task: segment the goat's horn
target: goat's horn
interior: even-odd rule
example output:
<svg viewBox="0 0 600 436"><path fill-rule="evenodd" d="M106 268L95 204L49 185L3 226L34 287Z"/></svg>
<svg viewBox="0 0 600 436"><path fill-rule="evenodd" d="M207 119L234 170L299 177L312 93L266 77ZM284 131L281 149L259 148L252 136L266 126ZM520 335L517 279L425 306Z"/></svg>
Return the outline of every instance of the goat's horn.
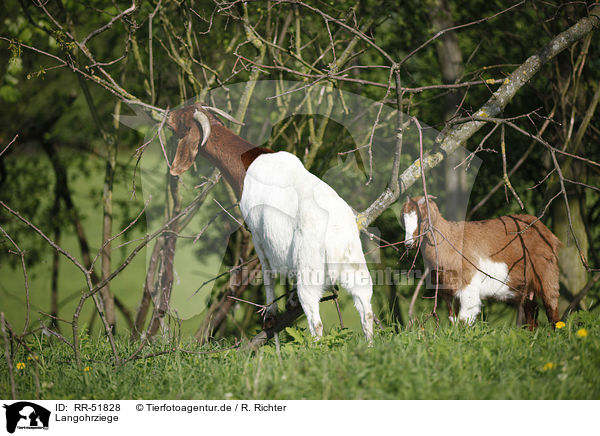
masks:
<svg viewBox="0 0 600 436"><path fill-rule="evenodd" d="M236 124L243 125L244 125L244 123L236 119L227 113L222 110L215 107L207 106L203 106L203 108L210 110L230 121Z"/></svg>
<svg viewBox="0 0 600 436"><path fill-rule="evenodd" d="M205 146L204 145L210 136L211 130L210 122L207 116L203 112L196 110L194 113L193 118L199 123L202 128L203 137L202 141L201 146Z"/></svg>

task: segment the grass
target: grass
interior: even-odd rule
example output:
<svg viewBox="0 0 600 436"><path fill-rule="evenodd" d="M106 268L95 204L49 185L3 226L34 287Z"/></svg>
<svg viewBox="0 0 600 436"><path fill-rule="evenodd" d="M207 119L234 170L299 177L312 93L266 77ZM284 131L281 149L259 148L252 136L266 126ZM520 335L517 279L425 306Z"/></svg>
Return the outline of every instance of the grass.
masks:
<svg viewBox="0 0 600 436"><path fill-rule="evenodd" d="M110 348L102 337L82 336L82 367L74 364L72 351L63 344L44 337L29 337L28 344L35 352L38 365L42 399L416 399L600 399L600 318L599 314L581 313L571 317L564 328L554 331L545 325L534 332L512 327L493 327L480 322L470 327L464 325L435 327L432 321L396 332L390 328L378 331L371 349L357 332L334 329L318 343L313 343L304 329L294 328L282 334L281 357L277 356L274 345L270 344L257 351L219 350L228 344L212 344L202 349L217 351L210 354L194 355L177 352L131 362L118 367L112 366ZM21 348L13 362L24 362L24 369L14 369L19 398L35 398L34 365ZM0 362L0 398L10 398L10 388L7 365L4 357ZM136 347L124 339L119 341L119 350L124 356ZM166 349L170 345L157 343L147 346L146 354ZM181 348L200 350L193 342L183 342ZM577 335L584 328L588 336Z"/></svg>

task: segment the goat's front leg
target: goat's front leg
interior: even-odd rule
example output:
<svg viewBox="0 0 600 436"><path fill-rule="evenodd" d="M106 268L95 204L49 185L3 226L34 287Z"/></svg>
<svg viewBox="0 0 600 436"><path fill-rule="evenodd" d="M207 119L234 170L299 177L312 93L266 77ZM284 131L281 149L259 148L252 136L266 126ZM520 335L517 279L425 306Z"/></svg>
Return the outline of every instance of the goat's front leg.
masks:
<svg viewBox="0 0 600 436"><path fill-rule="evenodd" d="M526 299L523 306L525 322L528 326L529 330L533 331L537 327L538 307L535 297L533 300Z"/></svg>
<svg viewBox="0 0 600 436"><path fill-rule="evenodd" d="M459 298L460 308L458 318L459 320L468 323L466 324L472 325L481 310L481 300L478 288L468 285L457 293L457 297Z"/></svg>
<svg viewBox="0 0 600 436"><path fill-rule="evenodd" d="M341 285L352 295L355 306L359 314L364 335L368 343L372 346L373 330L373 323L374 317L370 302L372 295L372 279L365 264L358 268L348 268L344 270L340 278Z"/></svg>
<svg viewBox="0 0 600 436"><path fill-rule="evenodd" d="M452 294L448 292L441 292L441 295L447 307L449 319L451 324L452 324L456 323L457 319L458 319L455 313L454 308L454 299Z"/></svg>

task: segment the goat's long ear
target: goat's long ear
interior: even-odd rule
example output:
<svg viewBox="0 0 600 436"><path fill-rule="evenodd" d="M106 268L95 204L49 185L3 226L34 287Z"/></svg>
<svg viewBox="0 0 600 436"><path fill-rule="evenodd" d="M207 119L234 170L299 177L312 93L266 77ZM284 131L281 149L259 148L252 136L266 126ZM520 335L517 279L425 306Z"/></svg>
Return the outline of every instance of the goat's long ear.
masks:
<svg viewBox="0 0 600 436"><path fill-rule="evenodd" d="M198 126L195 122L189 130L186 136L180 139L177 148L175 157L170 170L170 174L174 176L180 175L189 169L193 163L196 157L201 137L201 133Z"/></svg>

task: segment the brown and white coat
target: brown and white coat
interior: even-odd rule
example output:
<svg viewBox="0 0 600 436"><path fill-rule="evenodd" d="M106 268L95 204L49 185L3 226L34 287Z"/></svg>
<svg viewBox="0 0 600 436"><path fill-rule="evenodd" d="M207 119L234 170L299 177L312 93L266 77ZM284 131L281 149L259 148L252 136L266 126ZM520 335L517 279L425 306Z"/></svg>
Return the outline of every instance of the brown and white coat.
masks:
<svg viewBox="0 0 600 436"><path fill-rule="evenodd" d="M505 216L481 221L448 221L444 219L435 203L430 197L428 202L432 229L429 224L427 206L424 197L407 198L401 210L406 230L405 243L410 249L419 243L425 261L431 267L433 280L437 277L439 290L449 306L451 320L455 319L452 310L452 298L456 297L460 304L458 319L471 324L480 312L482 300L488 298L513 302L523 305L526 323L532 328L536 327L537 309L536 297L542 299L549 321L554 325L558 321L559 273L557 253L561 244L556 236L534 216L522 214Z"/></svg>

